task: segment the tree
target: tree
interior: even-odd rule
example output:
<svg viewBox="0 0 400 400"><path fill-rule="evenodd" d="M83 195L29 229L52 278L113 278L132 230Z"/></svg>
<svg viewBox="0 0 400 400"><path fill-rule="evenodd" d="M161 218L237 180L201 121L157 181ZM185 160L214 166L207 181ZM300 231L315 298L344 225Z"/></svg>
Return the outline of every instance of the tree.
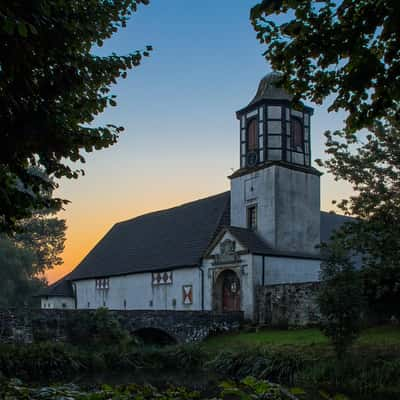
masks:
<svg viewBox="0 0 400 400"><path fill-rule="evenodd" d="M327 142L327 153L332 156L326 161L317 160L320 165L325 167L339 179L345 179L353 185L354 195L339 202L337 207L347 214L358 216L358 222L346 224L335 235L335 240L340 243L343 248L357 252L362 258L363 272L366 294L369 300L370 307L384 316L389 317L394 314L400 317L398 306L400 298L400 129L389 121L385 123L376 123L366 135L356 134L348 135L342 131L332 132L326 132Z"/></svg>
<svg viewBox="0 0 400 400"><path fill-rule="evenodd" d="M64 220L55 216L60 209L47 209L35 210L30 218L19 221L17 227L18 232L13 235L0 234L0 306L17 306L33 304L32 296L48 283L43 276L44 272L63 263L60 255L64 248L66 224ZM53 194L51 190L39 193L43 199L51 199ZM51 180L41 170L36 168L34 173L44 179Z"/></svg>
<svg viewBox="0 0 400 400"><path fill-rule="evenodd" d="M295 95L295 100L307 98L319 104L330 95L335 97L328 111L335 111L342 109L348 111L346 130L352 132L370 125L376 120L389 116L400 122L400 61L399 57L400 49L400 2L396 0L344 0L337 2L329 0L314 1L308 0L263 0L252 8L250 17L260 42L267 45L265 56L275 70L283 73L282 84ZM289 20L280 24L274 21L270 16L285 13Z"/></svg>
<svg viewBox="0 0 400 400"><path fill-rule="evenodd" d="M336 180L346 180L352 184L355 194L339 203L338 207L347 214L357 217L357 221L345 225L333 238L345 248L361 254L366 293L371 306L393 313L394 305L400 298L400 226L399 222L400 210L400 32L399 28L400 2L393 0L345 0L339 1L263 0L251 10L251 18L259 40L267 45L265 56L275 70L282 71L282 84L294 95L295 101L307 98L319 104L332 94L333 100L328 111L346 110L348 114L343 131L325 132L329 159L325 161L317 160L318 164L334 175ZM285 13L289 21L278 24L270 16ZM361 128L366 128L369 132L365 135Z"/></svg>
<svg viewBox="0 0 400 400"><path fill-rule="evenodd" d="M83 171L72 168L74 162L85 162L83 151L89 152L107 147L115 143L123 128L115 125L95 126L94 118L108 106L116 106L115 96L110 93L110 87L120 77L125 78L128 70L139 65L144 55L148 57L151 47L122 56L114 54L103 58L92 53L95 45L99 46L121 27L125 26L128 18L136 10L139 3L148 4L149 0L115 0L111 1L95 0L39 0L32 2L17 0L10 2L3 2L0 6L0 110L0 221L0 230L13 231L18 220L30 217L35 210L62 206L66 202L60 199L44 197L40 194L47 189L54 189L56 183L32 172L31 166L41 166L49 177L77 178Z"/></svg>
<svg viewBox="0 0 400 400"><path fill-rule="evenodd" d="M349 253L338 243L333 242L327 250L325 247L326 255L326 259L322 262L321 269L321 285L317 300L322 317L321 326L323 332L332 342L338 359L342 359L346 353L349 347L359 335L361 326L361 319L363 308L362 283L360 273L355 268L350 259Z"/></svg>
<svg viewBox="0 0 400 400"><path fill-rule="evenodd" d="M40 288L45 286L45 280L35 277L33 268L35 255L31 250L20 247L8 237L1 235L0 238L0 307L20 307L32 303L32 297Z"/></svg>
<svg viewBox="0 0 400 400"><path fill-rule="evenodd" d="M19 222L18 228L19 232L13 236L0 235L0 306L11 306L16 307L33 303L32 297L42 288L46 286L48 281L42 275L48 270L63 263L60 255L64 248L66 226L65 220L55 217L56 210L36 212L31 218Z"/></svg>
<svg viewBox="0 0 400 400"><path fill-rule="evenodd" d="M18 246L29 250L34 254L33 267L33 274L42 274L47 270L51 269L63 262L60 256L64 249L66 225L66 221L55 216L56 210L46 209L40 212L36 212L33 216L27 219L20 221L18 225L19 231L13 238Z"/></svg>

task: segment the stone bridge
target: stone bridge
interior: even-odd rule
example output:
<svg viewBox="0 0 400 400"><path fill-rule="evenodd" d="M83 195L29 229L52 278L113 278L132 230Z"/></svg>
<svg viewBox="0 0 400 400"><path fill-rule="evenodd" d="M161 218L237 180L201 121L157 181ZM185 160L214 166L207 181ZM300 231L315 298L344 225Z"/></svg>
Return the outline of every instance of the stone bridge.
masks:
<svg viewBox="0 0 400 400"><path fill-rule="evenodd" d="M238 329L243 320L243 312L217 313L209 311L180 311L114 310L110 310L110 314L116 317L124 328L134 335L141 337L145 342L151 340L163 343L189 343L204 340L207 336L221 332L225 332ZM0 309L0 342L29 342L41 340L68 341L67 329L69 324L73 324L77 317L89 315L96 310L50 310L40 309L28 310Z"/></svg>
<svg viewBox="0 0 400 400"><path fill-rule="evenodd" d="M231 313L217 313L209 311L144 311L137 310L133 311L116 311L122 324L128 331L145 339L148 335L155 334L157 337L157 332L164 333L177 343L194 342L203 340L210 335L220 332L225 332L238 329L243 319L243 315L241 312Z"/></svg>

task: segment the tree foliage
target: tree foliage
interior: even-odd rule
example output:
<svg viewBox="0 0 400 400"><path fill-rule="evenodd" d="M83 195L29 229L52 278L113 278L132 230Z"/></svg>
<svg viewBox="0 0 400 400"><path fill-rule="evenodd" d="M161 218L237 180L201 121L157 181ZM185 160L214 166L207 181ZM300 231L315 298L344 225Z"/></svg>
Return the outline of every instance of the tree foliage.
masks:
<svg viewBox="0 0 400 400"><path fill-rule="evenodd" d="M282 71L282 84L294 94L295 100L307 98L319 104L324 100L333 98L328 111L346 110L348 115L343 131L325 132L328 157L326 161L317 160L319 165L326 168L337 180L346 180L352 184L355 193L349 198L339 202L338 207L347 214L358 217L357 221L345 225L334 237L334 242L340 242L344 249L354 251L362 256L365 291L372 307L391 313L400 299L400 105L400 3L396 0L345 0L339 1L263 0L252 9L251 18L259 40L267 45L265 56L275 70ZM279 24L272 16L285 13L285 21ZM366 128L369 132L365 135L361 128Z"/></svg>
<svg viewBox="0 0 400 400"><path fill-rule="evenodd" d="M19 231L12 239L22 248L30 250L34 254L33 267L33 274L42 274L46 271L64 263L60 255L64 249L66 225L65 220L58 218L53 210L46 209L40 212L37 212L30 218L20 221L18 225Z"/></svg>
<svg viewBox="0 0 400 400"><path fill-rule="evenodd" d="M335 240L341 243L344 248L357 252L362 258L363 271L366 293L371 307L385 315L399 314L397 305L400 299L400 128L389 122L375 124L366 135L357 134L347 135L342 131L326 132L327 153L332 156L326 161L317 160L319 164L335 175L336 179L343 179L351 183L355 194L348 199L341 200L337 205L344 213L356 216L360 219L355 223L346 224L335 235Z"/></svg>
<svg viewBox="0 0 400 400"><path fill-rule="evenodd" d="M100 46L120 28L125 26L130 15L135 12L139 3L147 4L149 0L115 0L111 1L95 0L39 0L32 2L18 0L10 2L2 2L0 6L0 110L0 221L0 230L12 230L19 219L28 218L35 209L58 207L64 203L62 199L42 197L43 190L55 188L55 182L34 173L30 166L42 166L47 176L77 178L81 171L73 168L73 162L85 162L83 153L108 147L116 142L122 127L109 124L95 127L94 120L107 106L116 106L115 96L110 93L110 87L120 77L125 78L128 70L139 65L143 57L148 55L151 47L125 55L96 56L93 52L94 46Z"/></svg>
<svg viewBox="0 0 400 400"><path fill-rule="evenodd" d="M295 100L307 98L318 104L332 94L334 99L329 108L330 111L348 110L347 129L350 133L372 124L374 120L390 115L399 121L400 93L400 2L396 0L344 0L336 2L329 0L314 1L310 0L263 0L251 9L251 19L259 40L267 46L266 57L273 69L283 73L282 81L285 87L295 95ZM272 16L284 13L289 20L279 23Z"/></svg>
<svg viewBox="0 0 400 400"><path fill-rule="evenodd" d="M41 288L45 286L45 281L34 276L34 268L33 268L35 256L33 252L28 249L20 247L6 236L2 235L0 238L0 307L21 307L32 303L32 296Z"/></svg>
<svg viewBox="0 0 400 400"><path fill-rule="evenodd" d="M350 259L348 252L342 247L340 243L332 243L327 251L327 258L322 262L321 269L321 287L317 299L322 317L321 327L324 334L331 340L338 358L342 358L350 346L359 335L361 327L361 317L363 309L363 295L362 282L360 274L355 268Z"/></svg>
<svg viewBox="0 0 400 400"><path fill-rule="evenodd" d="M42 277L45 271L63 263L60 255L64 248L66 225L64 220L57 217L58 209L47 209L35 210L33 215L29 218L19 221L17 227L18 232L13 235L0 234L0 276L1 280L0 287L0 305L17 307L26 304L34 304L32 296L47 284L46 279ZM48 190L40 194L44 199L52 197L52 192ZM45 177L44 171L36 170L37 174Z"/></svg>

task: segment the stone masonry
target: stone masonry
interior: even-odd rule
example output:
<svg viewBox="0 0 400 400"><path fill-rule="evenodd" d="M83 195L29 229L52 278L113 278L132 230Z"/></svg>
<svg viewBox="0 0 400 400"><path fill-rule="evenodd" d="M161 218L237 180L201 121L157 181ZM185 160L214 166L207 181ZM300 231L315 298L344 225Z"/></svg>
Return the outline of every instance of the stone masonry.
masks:
<svg viewBox="0 0 400 400"><path fill-rule="evenodd" d="M149 311L135 310L119 311L109 311L116 316L124 328L134 335L136 331L147 329L155 329L161 331L169 336L177 343L186 343L204 340L208 336L214 333L235 330L239 328L243 320L243 312L217 313L209 311ZM64 310L26 309L22 310L2 309L0 313L0 343L29 343L33 341L51 338L54 341L66 341L66 325L73 319L69 318L77 313L86 314L96 312L92 310Z"/></svg>
<svg viewBox="0 0 400 400"><path fill-rule="evenodd" d="M256 305L258 321L259 324L279 327L300 326L314 325L318 324L320 316L316 301L316 297L319 286L318 282L304 283L281 284L266 286L258 286L256 290Z"/></svg>

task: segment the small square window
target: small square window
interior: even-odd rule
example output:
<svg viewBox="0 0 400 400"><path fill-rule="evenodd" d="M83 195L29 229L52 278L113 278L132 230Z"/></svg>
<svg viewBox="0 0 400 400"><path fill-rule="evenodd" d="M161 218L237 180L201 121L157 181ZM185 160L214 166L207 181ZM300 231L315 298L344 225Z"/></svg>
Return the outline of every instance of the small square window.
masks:
<svg viewBox="0 0 400 400"><path fill-rule="evenodd" d="M257 206L252 206L247 208L247 224L248 228L252 230L256 230L257 226Z"/></svg>

